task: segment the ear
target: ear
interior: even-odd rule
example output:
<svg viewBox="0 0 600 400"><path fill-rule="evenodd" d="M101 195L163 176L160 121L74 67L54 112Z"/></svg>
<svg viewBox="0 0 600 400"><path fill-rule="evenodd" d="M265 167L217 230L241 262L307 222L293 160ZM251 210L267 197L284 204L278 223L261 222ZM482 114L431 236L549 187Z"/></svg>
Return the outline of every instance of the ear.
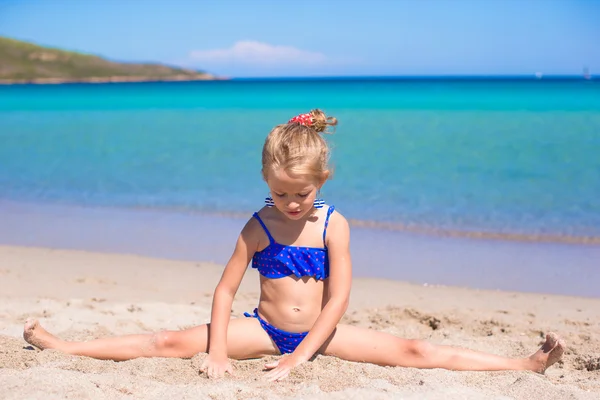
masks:
<svg viewBox="0 0 600 400"><path fill-rule="evenodd" d="M318 189L321 189L322 187L328 179L330 175L330 171L329 170L325 170L327 171L324 171L318 184Z"/></svg>

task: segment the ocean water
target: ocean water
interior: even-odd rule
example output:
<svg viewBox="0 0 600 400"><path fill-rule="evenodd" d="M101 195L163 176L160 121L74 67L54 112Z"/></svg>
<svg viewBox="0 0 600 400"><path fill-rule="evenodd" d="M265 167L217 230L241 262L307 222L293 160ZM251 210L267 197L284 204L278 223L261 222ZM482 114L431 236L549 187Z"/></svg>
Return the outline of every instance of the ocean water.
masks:
<svg viewBox="0 0 600 400"><path fill-rule="evenodd" d="M247 215L260 208L268 189L260 177L260 154L263 140L273 126L312 108L320 108L340 121L335 133L328 137L333 149L334 178L323 188L322 196L358 225L462 235L496 235L500 237L598 243L600 239L600 81L493 80L384 80L296 80L44 85L0 86L0 200L16 202L239 215Z"/></svg>

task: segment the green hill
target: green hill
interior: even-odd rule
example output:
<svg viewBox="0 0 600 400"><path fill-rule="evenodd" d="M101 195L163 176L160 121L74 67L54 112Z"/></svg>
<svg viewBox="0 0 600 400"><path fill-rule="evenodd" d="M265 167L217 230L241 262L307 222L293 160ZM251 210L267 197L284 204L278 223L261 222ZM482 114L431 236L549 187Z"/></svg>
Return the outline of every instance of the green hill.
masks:
<svg viewBox="0 0 600 400"><path fill-rule="evenodd" d="M186 69L170 67L158 64L132 63L119 63L110 61L95 55L90 55L41 46L0 36L0 83L29 83L96 82L185 80L204 80L217 79L212 75L204 72Z"/></svg>

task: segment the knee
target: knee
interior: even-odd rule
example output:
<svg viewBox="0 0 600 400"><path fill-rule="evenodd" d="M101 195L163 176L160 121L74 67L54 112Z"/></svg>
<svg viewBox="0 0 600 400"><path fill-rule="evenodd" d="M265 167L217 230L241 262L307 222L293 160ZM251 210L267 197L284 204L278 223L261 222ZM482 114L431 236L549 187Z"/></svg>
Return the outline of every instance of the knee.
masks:
<svg viewBox="0 0 600 400"><path fill-rule="evenodd" d="M434 350L434 345L422 340L409 340L405 350L410 356L422 359L427 358L431 355Z"/></svg>
<svg viewBox="0 0 600 400"><path fill-rule="evenodd" d="M152 335L151 340L152 347L158 350L170 349L176 346L176 341L175 336L173 332L165 331L160 331L162 332L157 332Z"/></svg>

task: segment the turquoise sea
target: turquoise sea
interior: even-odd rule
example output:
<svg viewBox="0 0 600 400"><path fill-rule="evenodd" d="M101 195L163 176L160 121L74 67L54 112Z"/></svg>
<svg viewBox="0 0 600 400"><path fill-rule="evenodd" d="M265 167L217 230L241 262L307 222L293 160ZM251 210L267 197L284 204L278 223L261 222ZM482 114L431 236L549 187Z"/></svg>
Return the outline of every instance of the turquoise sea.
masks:
<svg viewBox="0 0 600 400"><path fill-rule="evenodd" d="M338 130L329 137L333 147L334 179L324 188L323 197L352 219L370 226L385 223L387 228L439 230L462 233L494 233L524 237L540 235L578 240L600 237L600 82L577 80L465 80L324 79L318 80L253 80L208 82L34 85L0 87L0 198L17 201L197 211L208 213L248 214L260 207L267 190L260 177L260 148L271 127L297 114L318 107L339 119Z"/></svg>
<svg viewBox="0 0 600 400"><path fill-rule="evenodd" d="M333 148L334 178L323 188L323 197L353 222L352 245L355 276L406 280L411 282L600 297L600 80L459 79L376 79L248 80L201 82L34 85L0 86L0 244L135 253L158 257L227 262L238 231L252 212L262 207L267 188L260 176L261 146L271 127L312 108L320 108L340 120L336 132L328 137Z"/></svg>

